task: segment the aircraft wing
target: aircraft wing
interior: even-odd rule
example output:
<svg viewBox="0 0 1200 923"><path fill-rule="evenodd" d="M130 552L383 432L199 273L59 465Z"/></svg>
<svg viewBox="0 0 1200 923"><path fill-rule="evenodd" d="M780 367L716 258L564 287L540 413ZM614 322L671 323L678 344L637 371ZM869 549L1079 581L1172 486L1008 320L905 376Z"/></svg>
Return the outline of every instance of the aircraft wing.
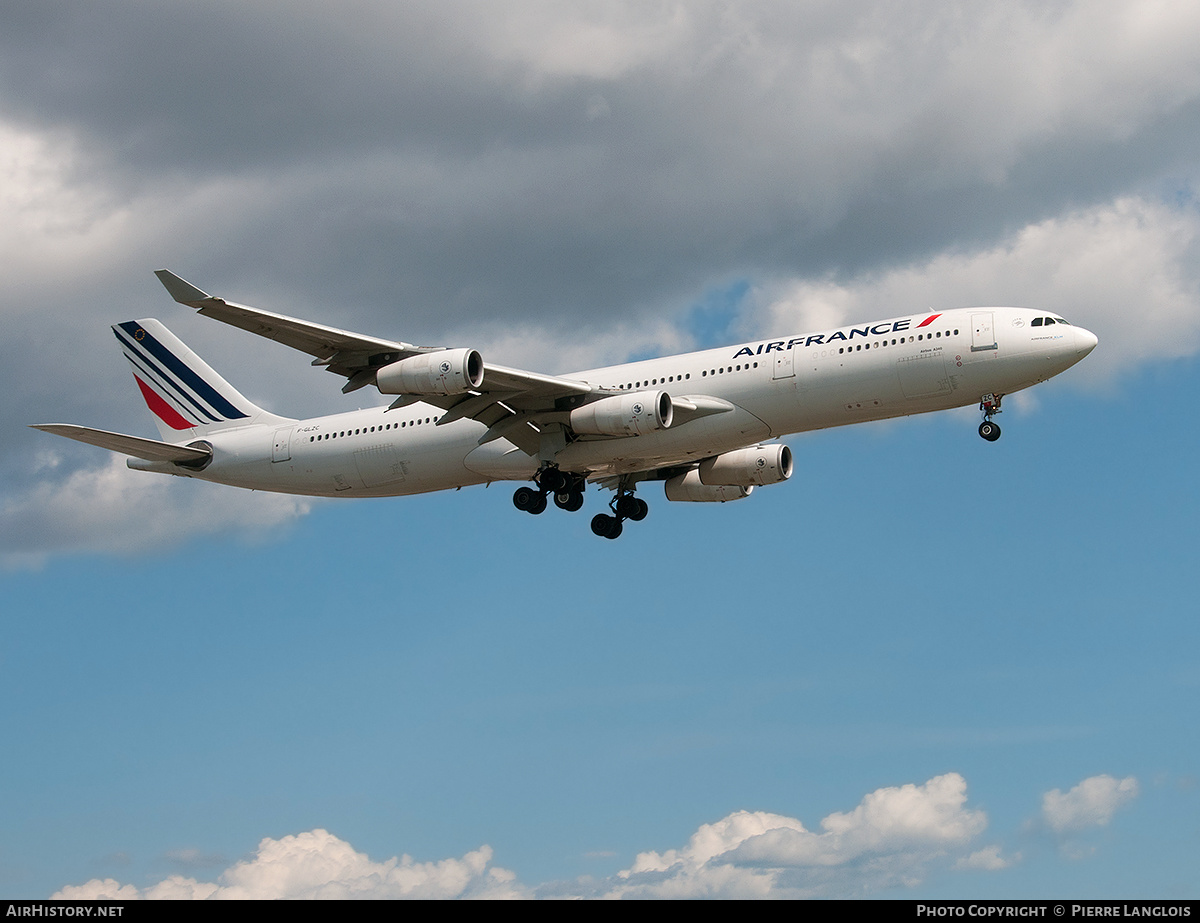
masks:
<svg viewBox="0 0 1200 923"><path fill-rule="evenodd" d="M389 354L392 361L430 351L409 344L366 336L234 303L208 294L167 270L160 270L155 273L169 293L177 302L197 309L199 313L314 356L317 364L326 366L331 371L349 377L372 364L370 359L381 354Z"/></svg>
<svg viewBox="0 0 1200 923"><path fill-rule="evenodd" d="M325 366L329 371L351 378L361 372L419 354L439 351L444 347L425 347L363 335L231 302L208 294L167 270L158 270L155 274L176 302L198 309L199 313L315 356L314 365ZM524 397L554 400L559 397L589 393L593 390L588 383L489 364L485 364L485 376L482 391L519 392Z"/></svg>
<svg viewBox="0 0 1200 923"><path fill-rule="evenodd" d="M442 347L425 347L367 336L230 302L202 291L166 269L155 273L174 300L196 309L201 314L312 355L314 364L349 379L342 390L346 392L374 383L375 372L388 364L424 353L441 351ZM439 424L469 417L489 425L488 440L503 435L527 451L536 451L536 415L557 411L556 402L564 398L579 398L602 391L590 383L485 363L481 386L465 394L402 396L391 405L397 407L417 402L430 403L449 412L439 419Z"/></svg>

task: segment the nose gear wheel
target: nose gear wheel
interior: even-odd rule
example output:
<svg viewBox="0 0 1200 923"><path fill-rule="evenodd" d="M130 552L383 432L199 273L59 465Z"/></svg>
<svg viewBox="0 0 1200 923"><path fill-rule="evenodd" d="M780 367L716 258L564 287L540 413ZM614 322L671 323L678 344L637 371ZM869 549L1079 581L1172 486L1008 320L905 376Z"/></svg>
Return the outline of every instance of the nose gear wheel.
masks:
<svg viewBox="0 0 1200 923"><path fill-rule="evenodd" d="M1001 432L999 425L992 421L992 417L1001 412L1001 402L1003 395L990 393L981 398L979 408L984 415L984 419L978 430L980 436L991 443L1000 438Z"/></svg>

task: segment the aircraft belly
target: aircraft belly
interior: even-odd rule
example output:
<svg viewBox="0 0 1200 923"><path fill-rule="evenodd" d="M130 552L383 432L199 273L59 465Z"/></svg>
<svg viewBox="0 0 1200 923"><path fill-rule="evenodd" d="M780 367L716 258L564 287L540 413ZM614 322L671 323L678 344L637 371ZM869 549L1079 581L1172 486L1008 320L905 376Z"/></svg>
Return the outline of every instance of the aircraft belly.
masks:
<svg viewBox="0 0 1200 923"><path fill-rule="evenodd" d="M476 446L467 453L463 461L465 467L476 474L488 480L520 480L531 478L536 472L540 464L537 458L527 454L506 439L501 438Z"/></svg>
<svg viewBox="0 0 1200 923"><path fill-rule="evenodd" d="M477 438L478 426L465 422L441 428L430 428L413 437L363 447L354 453L354 471L357 477L356 492L365 495L381 496L415 494L453 488L479 483L481 479L465 467L463 460Z"/></svg>
<svg viewBox="0 0 1200 923"><path fill-rule="evenodd" d="M354 465L363 488L376 488L388 484L401 484L406 480L408 473L408 464L402 457L393 443L381 443L356 450L354 454Z"/></svg>
<svg viewBox="0 0 1200 923"><path fill-rule="evenodd" d="M446 489L480 483L482 479L465 468L462 461L479 436L467 425L452 425L442 429L433 428L396 437L379 433L349 435L349 430L338 430L339 437L334 440L293 440L290 460L271 464L264 474L269 483L238 483L242 486L315 496L394 496Z"/></svg>
<svg viewBox="0 0 1200 923"><path fill-rule="evenodd" d="M630 437L576 441L557 454L557 462L565 470L621 473L635 472L691 462L770 438L771 430L760 418L737 406L733 411L705 417L653 433Z"/></svg>

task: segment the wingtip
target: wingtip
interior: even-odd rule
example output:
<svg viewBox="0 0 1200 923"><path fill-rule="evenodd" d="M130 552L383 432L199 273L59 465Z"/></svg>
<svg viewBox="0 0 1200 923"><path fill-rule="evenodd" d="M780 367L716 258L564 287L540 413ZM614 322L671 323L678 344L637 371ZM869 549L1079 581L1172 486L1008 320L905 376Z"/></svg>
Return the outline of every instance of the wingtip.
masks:
<svg viewBox="0 0 1200 923"><path fill-rule="evenodd" d="M165 269L155 270L155 275L164 286L173 299L179 303L192 306L197 302L209 301L212 296L194 286L170 271Z"/></svg>

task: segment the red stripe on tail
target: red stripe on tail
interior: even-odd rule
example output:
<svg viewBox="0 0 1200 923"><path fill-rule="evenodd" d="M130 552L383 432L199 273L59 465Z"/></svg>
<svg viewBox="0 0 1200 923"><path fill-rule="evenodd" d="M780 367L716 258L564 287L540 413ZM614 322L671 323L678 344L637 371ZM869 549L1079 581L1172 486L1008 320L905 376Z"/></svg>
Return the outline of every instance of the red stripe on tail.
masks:
<svg viewBox="0 0 1200 923"><path fill-rule="evenodd" d="M172 429L181 430L194 428L195 424L187 420L171 407L166 401L135 374L135 379L150 410Z"/></svg>

